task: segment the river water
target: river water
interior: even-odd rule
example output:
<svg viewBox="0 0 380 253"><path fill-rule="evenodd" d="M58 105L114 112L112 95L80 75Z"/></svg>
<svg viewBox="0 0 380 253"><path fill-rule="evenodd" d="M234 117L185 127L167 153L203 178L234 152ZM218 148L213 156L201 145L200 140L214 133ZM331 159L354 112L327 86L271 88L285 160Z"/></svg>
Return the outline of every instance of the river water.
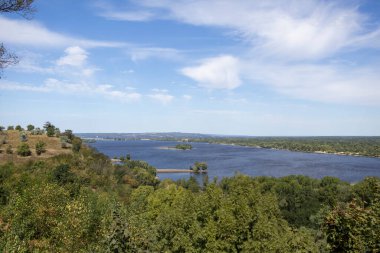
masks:
<svg viewBox="0 0 380 253"><path fill-rule="evenodd" d="M211 180L215 177L220 178L233 176L236 172L252 176L264 176L281 177L289 175L304 175L316 178L321 178L325 176L333 176L349 182L356 182L361 180L367 176L375 176L380 177L380 158L373 158L310 153L297 152L228 145L200 143L191 143L193 150L174 150L161 148L175 146L179 142L165 141L140 140L120 141L99 140L93 143L88 144L112 158L112 157L130 154L133 160L144 160L156 168L173 169L187 169L196 161L205 161L208 165L208 175ZM189 173L159 173L159 179L169 178L175 180L182 178L188 178L192 175ZM203 175L195 175L200 179Z"/></svg>

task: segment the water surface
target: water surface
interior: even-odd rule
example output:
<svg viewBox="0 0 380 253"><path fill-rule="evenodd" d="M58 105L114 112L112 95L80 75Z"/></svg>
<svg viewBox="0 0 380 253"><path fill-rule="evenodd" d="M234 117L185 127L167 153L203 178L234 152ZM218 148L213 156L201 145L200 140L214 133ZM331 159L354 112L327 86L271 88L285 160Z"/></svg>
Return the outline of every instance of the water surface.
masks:
<svg viewBox="0 0 380 253"><path fill-rule="evenodd" d="M196 161L205 161L208 165L208 175L210 179L217 177L219 178L232 176L236 173L240 173L252 176L266 176L281 177L294 174L299 174L309 176L315 178L321 178L325 176L333 176L349 182L356 182L361 180L367 176L376 176L380 177L380 158L374 158L334 155L332 154L323 154L296 152L281 150L276 150L227 145L200 143L191 143L193 150L182 150L160 149L160 147L174 147L179 142L163 141L145 141L141 140L119 141L113 141L99 140L94 143L89 143L90 146L94 147L101 152L111 157L130 154L133 159L146 161L157 168L174 169L187 169ZM159 173L160 179L166 178L177 179L190 177L190 173ZM203 177L200 174L196 177Z"/></svg>

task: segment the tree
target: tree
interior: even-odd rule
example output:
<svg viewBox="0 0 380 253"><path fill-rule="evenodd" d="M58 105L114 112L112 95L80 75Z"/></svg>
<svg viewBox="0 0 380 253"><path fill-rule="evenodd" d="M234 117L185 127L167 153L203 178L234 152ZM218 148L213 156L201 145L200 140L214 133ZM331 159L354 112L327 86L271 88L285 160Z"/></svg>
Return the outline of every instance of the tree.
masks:
<svg viewBox="0 0 380 253"><path fill-rule="evenodd" d="M15 128L15 130L22 131L24 129L19 125L18 124Z"/></svg>
<svg viewBox="0 0 380 253"><path fill-rule="evenodd" d="M4 130L5 128L6 127L0 126L0 132Z"/></svg>
<svg viewBox="0 0 380 253"><path fill-rule="evenodd" d="M73 132L71 131L73 130L66 129L63 134L64 136L68 136L67 137L70 142L73 140L74 136Z"/></svg>
<svg viewBox="0 0 380 253"><path fill-rule="evenodd" d="M30 131L34 130L36 128L32 125L30 124L28 125L27 126L27 130Z"/></svg>
<svg viewBox="0 0 380 253"><path fill-rule="evenodd" d="M21 156L30 156L31 154L31 152L28 144L24 143L22 143L22 144L18 146L17 150L17 154Z"/></svg>
<svg viewBox="0 0 380 253"><path fill-rule="evenodd" d="M7 130L14 130L14 126L9 126L8 125Z"/></svg>
<svg viewBox="0 0 380 253"><path fill-rule="evenodd" d="M55 129L56 129L54 125L48 121L48 122L45 123L44 126L43 126L47 133L48 138L49 137L53 137L55 134Z"/></svg>
<svg viewBox="0 0 380 253"><path fill-rule="evenodd" d="M32 2L33 4L34 0L1 0L0 3L0 13L10 13L15 12L26 18L31 18L32 14L33 14L34 10L32 7ZM19 61L17 55L8 51L4 46L3 43L0 43L0 79L1 77L1 73L3 69L11 65L17 64Z"/></svg>
<svg viewBox="0 0 380 253"><path fill-rule="evenodd" d="M76 137L75 137L72 142L72 150L75 152L79 152L80 148L81 150L82 140L80 138Z"/></svg>
<svg viewBox="0 0 380 253"><path fill-rule="evenodd" d="M36 151L37 155L41 155L42 153L46 152L46 147L45 149L46 143L42 141L38 141L35 146Z"/></svg>

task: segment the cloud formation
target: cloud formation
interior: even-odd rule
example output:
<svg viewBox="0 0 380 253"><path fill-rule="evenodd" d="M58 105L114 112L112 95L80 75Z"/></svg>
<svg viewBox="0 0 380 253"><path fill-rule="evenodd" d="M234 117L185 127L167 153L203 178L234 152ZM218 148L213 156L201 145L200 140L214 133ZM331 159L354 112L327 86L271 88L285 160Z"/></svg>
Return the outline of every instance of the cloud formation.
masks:
<svg viewBox="0 0 380 253"><path fill-rule="evenodd" d="M204 59L199 66L190 67L182 68L181 73L188 77L193 79L198 82L199 86L210 89L234 89L241 85L241 81L239 75L239 60L233 56L227 55L224 55L212 58Z"/></svg>
<svg viewBox="0 0 380 253"><path fill-rule="evenodd" d="M0 26L7 29L0 29L0 41L11 44L20 45L25 45L32 46L40 48L47 47L67 47L73 45L77 45L83 47L121 47L125 46L125 43L106 41L91 40L87 39L78 38L60 33L52 31L47 28L41 24L35 21L10 19L5 17L0 16Z"/></svg>
<svg viewBox="0 0 380 253"><path fill-rule="evenodd" d="M64 56L59 59L58 58L57 65L60 66L67 65L76 67L80 67L83 66L86 61L88 53L85 50L78 46L71 46L73 47L68 47L65 51L65 56Z"/></svg>

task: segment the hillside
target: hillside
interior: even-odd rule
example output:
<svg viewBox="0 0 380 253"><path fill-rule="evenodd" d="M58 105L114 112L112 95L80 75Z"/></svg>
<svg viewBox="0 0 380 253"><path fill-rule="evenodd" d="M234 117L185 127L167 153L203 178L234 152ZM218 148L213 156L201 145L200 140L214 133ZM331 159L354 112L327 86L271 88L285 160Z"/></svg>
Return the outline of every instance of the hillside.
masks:
<svg viewBox="0 0 380 253"><path fill-rule="evenodd" d="M0 163L3 164L9 162L21 163L26 162L32 160L34 161L39 159L43 159L55 156L61 154L67 154L72 153L71 149L62 148L60 138L56 137L49 137L45 134L39 135L33 135L28 131L24 131L27 135L27 141L23 142L29 145L31 152L31 156L24 157L17 155L17 148L22 142L20 139L20 131L16 130L8 130L0 132ZM35 149L36 143L40 141L46 143L46 152L45 152L38 156ZM6 150L10 144L12 148L13 154L7 154Z"/></svg>

